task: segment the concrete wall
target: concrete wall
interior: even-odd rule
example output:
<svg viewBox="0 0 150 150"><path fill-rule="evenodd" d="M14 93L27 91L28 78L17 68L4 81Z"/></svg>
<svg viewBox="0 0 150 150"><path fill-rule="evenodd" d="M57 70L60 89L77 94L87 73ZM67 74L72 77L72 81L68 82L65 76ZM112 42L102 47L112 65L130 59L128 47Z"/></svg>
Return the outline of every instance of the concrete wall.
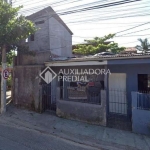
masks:
<svg viewBox="0 0 150 150"><path fill-rule="evenodd" d="M41 79L39 76L40 73L43 67L44 66L16 66L15 68L14 66L13 77L13 103L18 106L23 107L37 111L40 111L40 95L41 97L40 90L40 85Z"/></svg>
<svg viewBox="0 0 150 150"><path fill-rule="evenodd" d="M19 55L17 56L18 62L17 66L18 65L42 65L45 63L43 62L50 61L51 57L51 52L49 51L41 51L43 52L39 52L34 55L36 56L28 55Z"/></svg>
<svg viewBox="0 0 150 150"><path fill-rule="evenodd" d="M56 112L59 117L61 117L69 119L78 120L89 123L94 124L105 126L106 126L106 93L105 91L101 91L101 105L90 104L86 103L76 102L61 100L58 99L57 102L57 108Z"/></svg>
<svg viewBox="0 0 150 150"><path fill-rule="evenodd" d="M150 110L145 110L137 109L137 94L138 96L137 92L132 92L132 128L133 132L143 134L150 135Z"/></svg>
<svg viewBox="0 0 150 150"><path fill-rule="evenodd" d="M65 27L61 24L54 18L53 17L49 19L49 34L50 44L50 48L52 53L57 55L67 57L71 57L72 55L72 36Z"/></svg>
<svg viewBox="0 0 150 150"><path fill-rule="evenodd" d="M45 22L41 24L37 24L36 26L37 30L35 34L34 35L34 41L30 41L30 40L26 43L29 47L30 50L41 51L45 51L50 50L49 37L49 18L47 16L43 15L44 16L41 16L38 18L34 20L32 20L34 23L39 21L43 21Z"/></svg>
<svg viewBox="0 0 150 150"><path fill-rule="evenodd" d="M36 32L34 35L34 41L30 41L26 42L26 45L28 45L30 50L41 51L50 51L54 54L58 55L59 56L71 57L72 55L72 36L70 32L58 21L55 18L48 14L45 14L41 16L36 18L37 19L31 20L35 23L40 21L44 21L44 23L40 24L36 24L37 31Z"/></svg>

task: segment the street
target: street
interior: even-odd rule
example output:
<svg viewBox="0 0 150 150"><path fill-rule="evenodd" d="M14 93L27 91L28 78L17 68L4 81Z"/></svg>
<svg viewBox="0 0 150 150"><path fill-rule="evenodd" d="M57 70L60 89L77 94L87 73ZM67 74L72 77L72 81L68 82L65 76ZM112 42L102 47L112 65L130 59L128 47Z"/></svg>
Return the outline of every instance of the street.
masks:
<svg viewBox="0 0 150 150"><path fill-rule="evenodd" d="M59 150L128 150L150 150L150 138L146 136L142 135L135 134L130 132L106 127L93 125L82 122L70 120L58 117L50 112L46 112L41 114L35 112L22 109L16 107L11 103L7 105L7 113L0 115L0 150Z"/></svg>
<svg viewBox="0 0 150 150"><path fill-rule="evenodd" d="M12 127L8 125L0 123L0 150L40 150L99 150L96 148L92 147L81 144L80 144L63 139L58 137L43 133L27 129L20 127Z"/></svg>

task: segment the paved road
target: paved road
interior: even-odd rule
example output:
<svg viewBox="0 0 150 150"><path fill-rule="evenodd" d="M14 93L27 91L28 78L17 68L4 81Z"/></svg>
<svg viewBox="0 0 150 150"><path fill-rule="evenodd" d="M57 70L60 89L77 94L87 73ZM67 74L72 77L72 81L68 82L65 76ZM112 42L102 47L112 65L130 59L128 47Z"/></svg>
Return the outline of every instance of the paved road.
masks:
<svg viewBox="0 0 150 150"><path fill-rule="evenodd" d="M96 148L92 147L76 143L60 138L56 136L51 135L44 133L40 133L40 132L29 129L28 129L21 127L15 127L0 123L0 150L99 150Z"/></svg>

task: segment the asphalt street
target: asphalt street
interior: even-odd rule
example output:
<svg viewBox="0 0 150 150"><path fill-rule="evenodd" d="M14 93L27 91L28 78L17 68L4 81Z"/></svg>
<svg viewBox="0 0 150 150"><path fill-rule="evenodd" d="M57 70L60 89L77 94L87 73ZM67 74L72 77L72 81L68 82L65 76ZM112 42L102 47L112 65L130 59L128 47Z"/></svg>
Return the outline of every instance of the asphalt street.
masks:
<svg viewBox="0 0 150 150"><path fill-rule="evenodd" d="M77 143L73 142L60 138L59 137L36 131L33 130L20 127L14 127L4 124L0 123L0 150L99 150L96 148L92 147Z"/></svg>

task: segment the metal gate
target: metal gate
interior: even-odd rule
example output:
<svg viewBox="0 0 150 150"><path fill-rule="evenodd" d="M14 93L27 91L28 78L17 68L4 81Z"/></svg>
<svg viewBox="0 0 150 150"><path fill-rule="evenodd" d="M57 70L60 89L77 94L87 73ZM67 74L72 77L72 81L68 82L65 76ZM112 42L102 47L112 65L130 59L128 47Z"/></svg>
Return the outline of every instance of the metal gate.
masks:
<svg viewBox="0 0 150 150"><path fill-rule="evenodd" d="M51 82L50 84L42 85L42 110L45 111L47 110L56 111L56 94L52 94L51 86Z"/></svg>
<svg viewBox="0 0 150 150"><path fill-rule="evenodd" d="M108 93L108 97L107 102L108 100L107 107L107 126L109 127L125 130L130 130L132 129L131 116L131 100L130 102L127 98L127 92L125 91L113 90L109 90Z"/></svg>

